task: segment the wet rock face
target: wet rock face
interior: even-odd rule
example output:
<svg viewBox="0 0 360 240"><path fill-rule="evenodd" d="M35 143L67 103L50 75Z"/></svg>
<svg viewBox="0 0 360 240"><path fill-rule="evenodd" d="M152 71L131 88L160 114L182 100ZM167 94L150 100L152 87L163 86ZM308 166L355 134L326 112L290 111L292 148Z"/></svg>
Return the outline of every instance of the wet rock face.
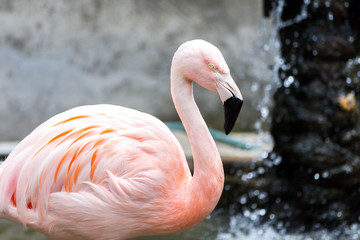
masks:
<svg viewBox="0 0 360 240"><path fill-rule="evenodd" d="M274 179L281 179L278 190L272 193L287 200L294 210L298 209L307 221L335 221L350 220L357 221L359 216L360 192L360 79L360 46L360 21L359 17L360 1L354 0L264 0L266 10L275 9L283 2L284 6L281 16L282 21L288 23L278 30L281 43L281 53L284 63L278 72L281 83L274 96L275 103L272 115L271 133L274 139L274 153L282 158L282 162L272 172ZM304 12L307 16L300 21L294 20Z"/></svg>
<svg viewBox="0 0 360 240"><path fill-rule="evenodd" d="M358 101L353 108L349 109L339 104L339 100L350 94L354 95L354 101L359 93L359 82L357 76L348 76L347 67L348 61L356 57L352 27L349 22L349 12L351 7L349 1L313 1L307 6L308 18L300 22L281 29L279 33L282 44L281 50L284 61L284 67L280 69L279 74L282 85L275 94L275 106L271 131L275 141L275 150L285 159L284 163L289 162L305 164L319 170L325 170L329 167L345 163L346 155L353 154L347 158L355 158L360 155L356 148L349 147L349 142L360 142L360 134L357 124L359 118ZM284 9L282 17L284 21L294 18L295 9L290 11L292 4L287 4Z"/></svg>

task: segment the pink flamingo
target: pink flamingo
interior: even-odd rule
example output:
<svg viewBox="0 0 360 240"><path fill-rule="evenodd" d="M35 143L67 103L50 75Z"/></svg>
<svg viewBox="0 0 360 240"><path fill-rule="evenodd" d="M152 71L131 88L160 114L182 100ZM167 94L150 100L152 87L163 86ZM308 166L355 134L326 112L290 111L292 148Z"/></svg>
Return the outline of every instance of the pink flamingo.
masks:
<svg viewBox="0 0 360 240"><path fill-rule="evenodd" d="M216 146L193 98L192 81L212 91L218 92L225 108L225 132L230 133L242 105L242 96L232 78L228 67L220 51L214 46L204 40L193 40L182 44L173 56L171 72L171 92L176 109L183 123L190 141L194 160L194 173L192 177L180 144L168 128L158 119L150 115L123 107L110 105L81 106L56 115L42 124L16 146L7 159L0 167L0 216L38 231L54 239L122 239L145 235L161 235L182 231L197 224L213 211L220 197L223 187L224 177L222 163Z"/></svg>

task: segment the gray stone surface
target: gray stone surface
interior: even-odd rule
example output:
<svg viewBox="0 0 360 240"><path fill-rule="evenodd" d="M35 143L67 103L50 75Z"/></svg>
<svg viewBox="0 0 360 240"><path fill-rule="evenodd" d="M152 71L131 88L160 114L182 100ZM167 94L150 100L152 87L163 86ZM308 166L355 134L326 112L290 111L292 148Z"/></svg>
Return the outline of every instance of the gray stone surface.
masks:
<svg viewBox="0 0 360 240"><path fill-rule="evenodd" d="M178 119L172 103L169 90L169 71L172 55L180 43L195 38L203 38L218 46L222 51L229 64L234 78L242 90L245 100L244 108L241 114L237 129L250 129L259 115L255 107L261 95L251 91L253 82L266 83L273 77L268 65L272 63L272 54L262 48L269 34L268 28L269 23L262 19L262 5L261 0L202 1L150 0L101 1L69 0L47 1L43 0L0 0L0 141L21 139L39 124L55 114L75 106L86 104L109 103L126 106L150 113L165 121ZM223 120L222 106L216 95L196 87L196 98L201 110L211 127L221 128Z"/></svg>

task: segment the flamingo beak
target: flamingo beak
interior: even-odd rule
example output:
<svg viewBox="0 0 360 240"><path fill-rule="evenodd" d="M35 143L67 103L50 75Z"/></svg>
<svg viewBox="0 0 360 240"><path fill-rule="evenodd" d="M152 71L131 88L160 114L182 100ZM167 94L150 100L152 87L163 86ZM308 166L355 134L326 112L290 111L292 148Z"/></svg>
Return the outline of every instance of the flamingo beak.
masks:
<svg viewBox="0 0 360 240"><path fill-rule="evenodd" d="M224 128L225 134L228 135L231 131L233 127L234 126L243 104L243 100L240 99L235 96L233 92L229 91L232 93L232 96L226 100L225 99L224 106L225 119Z"/></svg>
<svg viewBox="0 0 360 240"><path fill-rule="evenodd" d="M226 136L230 133L234 126L243 104L243 99L240 91L231 77L232 76L228 76L225 80L221 81L218 82L217 88L217 92L219 93L221 101L223 102L224 106L225 118L224 129Z"/></svg>

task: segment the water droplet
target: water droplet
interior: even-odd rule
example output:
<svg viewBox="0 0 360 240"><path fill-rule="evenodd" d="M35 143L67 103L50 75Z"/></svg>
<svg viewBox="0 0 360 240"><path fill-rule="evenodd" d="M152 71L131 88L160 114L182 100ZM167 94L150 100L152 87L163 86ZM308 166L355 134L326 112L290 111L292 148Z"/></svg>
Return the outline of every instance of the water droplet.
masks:
<svg viewBox="0 0 360 240"><path fill-rule="evenodd" d="M265 85L265 91L271 91L272 87L271 85L267 85L266 87Z"/></svg>
<svg viewBox="0 0 360 240"><path fill-rule="evenodd" d="M284 87L286 87L287 88L291 86L291 85L294 81L294 77L292 76L290 76L284 80L284 85L283 83Z"/></svg>
<svg viewBox="0 0 360 240"><path fill-rule="evenodd" d="M349 7L349 3L350 2L346 1L345 0L344 5L347 9Z"/></svg>
<svg viewBox="0 0 360 240"><path fill-rule="evenodd" d="M265 192L263 192L259 194L258 197L259 200L263 200L267 198L268 194Z"/></svg>
<svg viewBox="0 0 360 240"><path fill-rule="evenodd" d="M327 178L329 176L329 172L328 171L324 171L321 176L323 177L321 178Z"/></svg>
<svg viewBox="0 0 360 240"><path fill-rule="evenodd" d="M253 92L258 92L260 85L258 82L253 82L251 85L250 90Z"/></svg>
<svg viewBox="0 0 360 240"><path fill-rule="evenodd" d="M328 15L328 19L331 21L335 20L334 19L333 13L331 12L329 12Z"/></svg>
<svg viewBox="0 0 360 240"><path fill-rule="evenodd" d="M313 56L317 56L318 55L318 51L317 50L313 50L312 52Z"/></svg>
<svg viewBox="0 0 360 240"><path fill-rule="evenodd" d="M262 216L264 216L266 214L266 210L264 209L260 209L259 211L259 215Z"/></svg>
<svg viewBox="0 0 360 240"><path fill-rule="evenodd" d="M261 107L260 113L261 111L261 116L262 118L266 118L267 117L269 113L269 109L266 107Z"/></svg>
<svg viewBox="0 0 360 240"><path fill-rule="evenodd" d="M317 172L314 176L314 179L317 180L320 178L320 174L318 173Z"/></svg>
<svg viewBox="0 0 360 240"><path fill-rule="evenodd" d="M291 54L290 58L292 62L295 62L297 58L298 57L294 54Z"/></svg>
<svg viewBox="0 0 360 240"><path fill-rule="evenodd" d="M273 162L271 161L265 160L264 163L266 166L270 168L273 167Z"/></svg>
<svg viewBox="0 0 360 240"><path fill-rule="evenodd" d="M264 44L263 48L265 52L266 50L266 52L269 51L270 47L268 44Z"/></svg>
<svg viewBox="0 0 360 240"><path fill-rule="evenodd" d="M254 221L256 220L258 216L255 214L251 214L250 217L251 220Z"/></svg>
<svg viewBox="0 0 360 240"><path fill-rule="evenodd" d="M347 164L344 168L345 172L348 173L354 172L353 171L353 167L348 165Z"/></svg>
<svg viewBox="0 0 360 240"><path fill-rule="evenodd" d="M273 163L275 166L279 165L282 161L282 157L281 156L277 156L273 161Z"/></svg>
<svg viewBox="0 0 360 240"><path fill-rule="evenodd" d="M298 81L295 81L293 84L293 85L295 88L299 88L300 84Z"/></svg>
<svg viewBox="0 0 360 240"><path fill-rule="evenodd" d="M261 155L262 159L264 159L268 157L268 152L264 151Z"/></svg>
<svg viewBox="0 0 360 240"><path fill-rule="evenodd" d="M242 180L245 181L249 180L255 177L257 175L253 172L249 172L249 173L242 175Z"/></svg>
<svg viewBox="0 0 360 240"><path fill-rule="evenodd" d="M275 214L270 214L269 217L270 221L271 220L275 219Z"/></svg>
<svg viewBox="0 0 360 240"><path fill-rule="evenodd" d="M258 237L259 236L262 236L264 234L264 230L263 229L259 229L257 232Z"/></svg>
<svg viewBox="0 0 360 240"><path fill-rule="evenodd" d="M290 208L289 204L285 203L287 204L284 204L283 209L285 210L289 210Z"/></svg>
<svg viewBox="0 0 360 240"><path fill-rule="evenodd" d="M274 45L276 49L280 49L281 45L282 44L278 41L277 40L274 44Z"/></svg>
<svg viewBox="0 0 360 240"><path fill-rule="evenodd" d="M249 210L245 210L243 214L244 214L245 217L249 217L250 215L250 211Z"/></svg>
<svg viewBox="0 0 360 240"><path fill-rule="evenodd" d="M257 172L260 176L261 175L265 173L265 169L263 167L259 167L257 170Z"/></svg>
<svg viewBox="0 0 360 240"><path fill-rule="evenodd" d="M331 6L331 2L330 1L326 1L325 4L326 7L330 7Z"/></svg>
<svg viewBox="0 0 360 240"><path fill-rule="evenodd" d="M231 167L229 170L229 174L234 175L235 171L236 173L236 168L235 167Z"/></svg>
<svg viewBox="0 0 360 240"><path fill-rule="evenodd" d="M253 170L257 167L256 166L255 162L251 162L250 165L250 169ZM256 173L254 172L253 172L254 174Z"/></svg>
<svg viewBox="0 0 360 240"><path fill-rule="evenodd" d="M247 197L246 196L242 196L240 199L240 203L244 205L245 204L247 203Z"/></svg>
<svg viewBox="0 0 360 240"><path fill-rule="evenodd" d="M291 67L292 66L288 63L289 64L285 64L281 66L281 69L285 71L290 69Z"/></svg>
<svg viewBox="0 0 360 240"><path fill-rule="evenodd" d="M284 65L284 59L282 59L282 58L278 56L279 57L275 57L275 61L278 65L279 64L280 67L283 63Z"/></svg>
<svg viewBox="0 0 360 240"><path fill-rule="evenodd" d="M287 76L286 75L285 73L280 73L280 78L283 79Z"/></svg>
<svg viewBox="0 0 360 240"><path fill-rule="evenodd" d="M355 233L354 233L352 237L352 240L356 240L359 239L359 234Z"/></svg>
<svg viewBox="0 0 360 240"><path fill-rule="evenodd" d="M297 68L293 68L292 71L293 74L296 75L298 74L298 69Z"/></svg>

